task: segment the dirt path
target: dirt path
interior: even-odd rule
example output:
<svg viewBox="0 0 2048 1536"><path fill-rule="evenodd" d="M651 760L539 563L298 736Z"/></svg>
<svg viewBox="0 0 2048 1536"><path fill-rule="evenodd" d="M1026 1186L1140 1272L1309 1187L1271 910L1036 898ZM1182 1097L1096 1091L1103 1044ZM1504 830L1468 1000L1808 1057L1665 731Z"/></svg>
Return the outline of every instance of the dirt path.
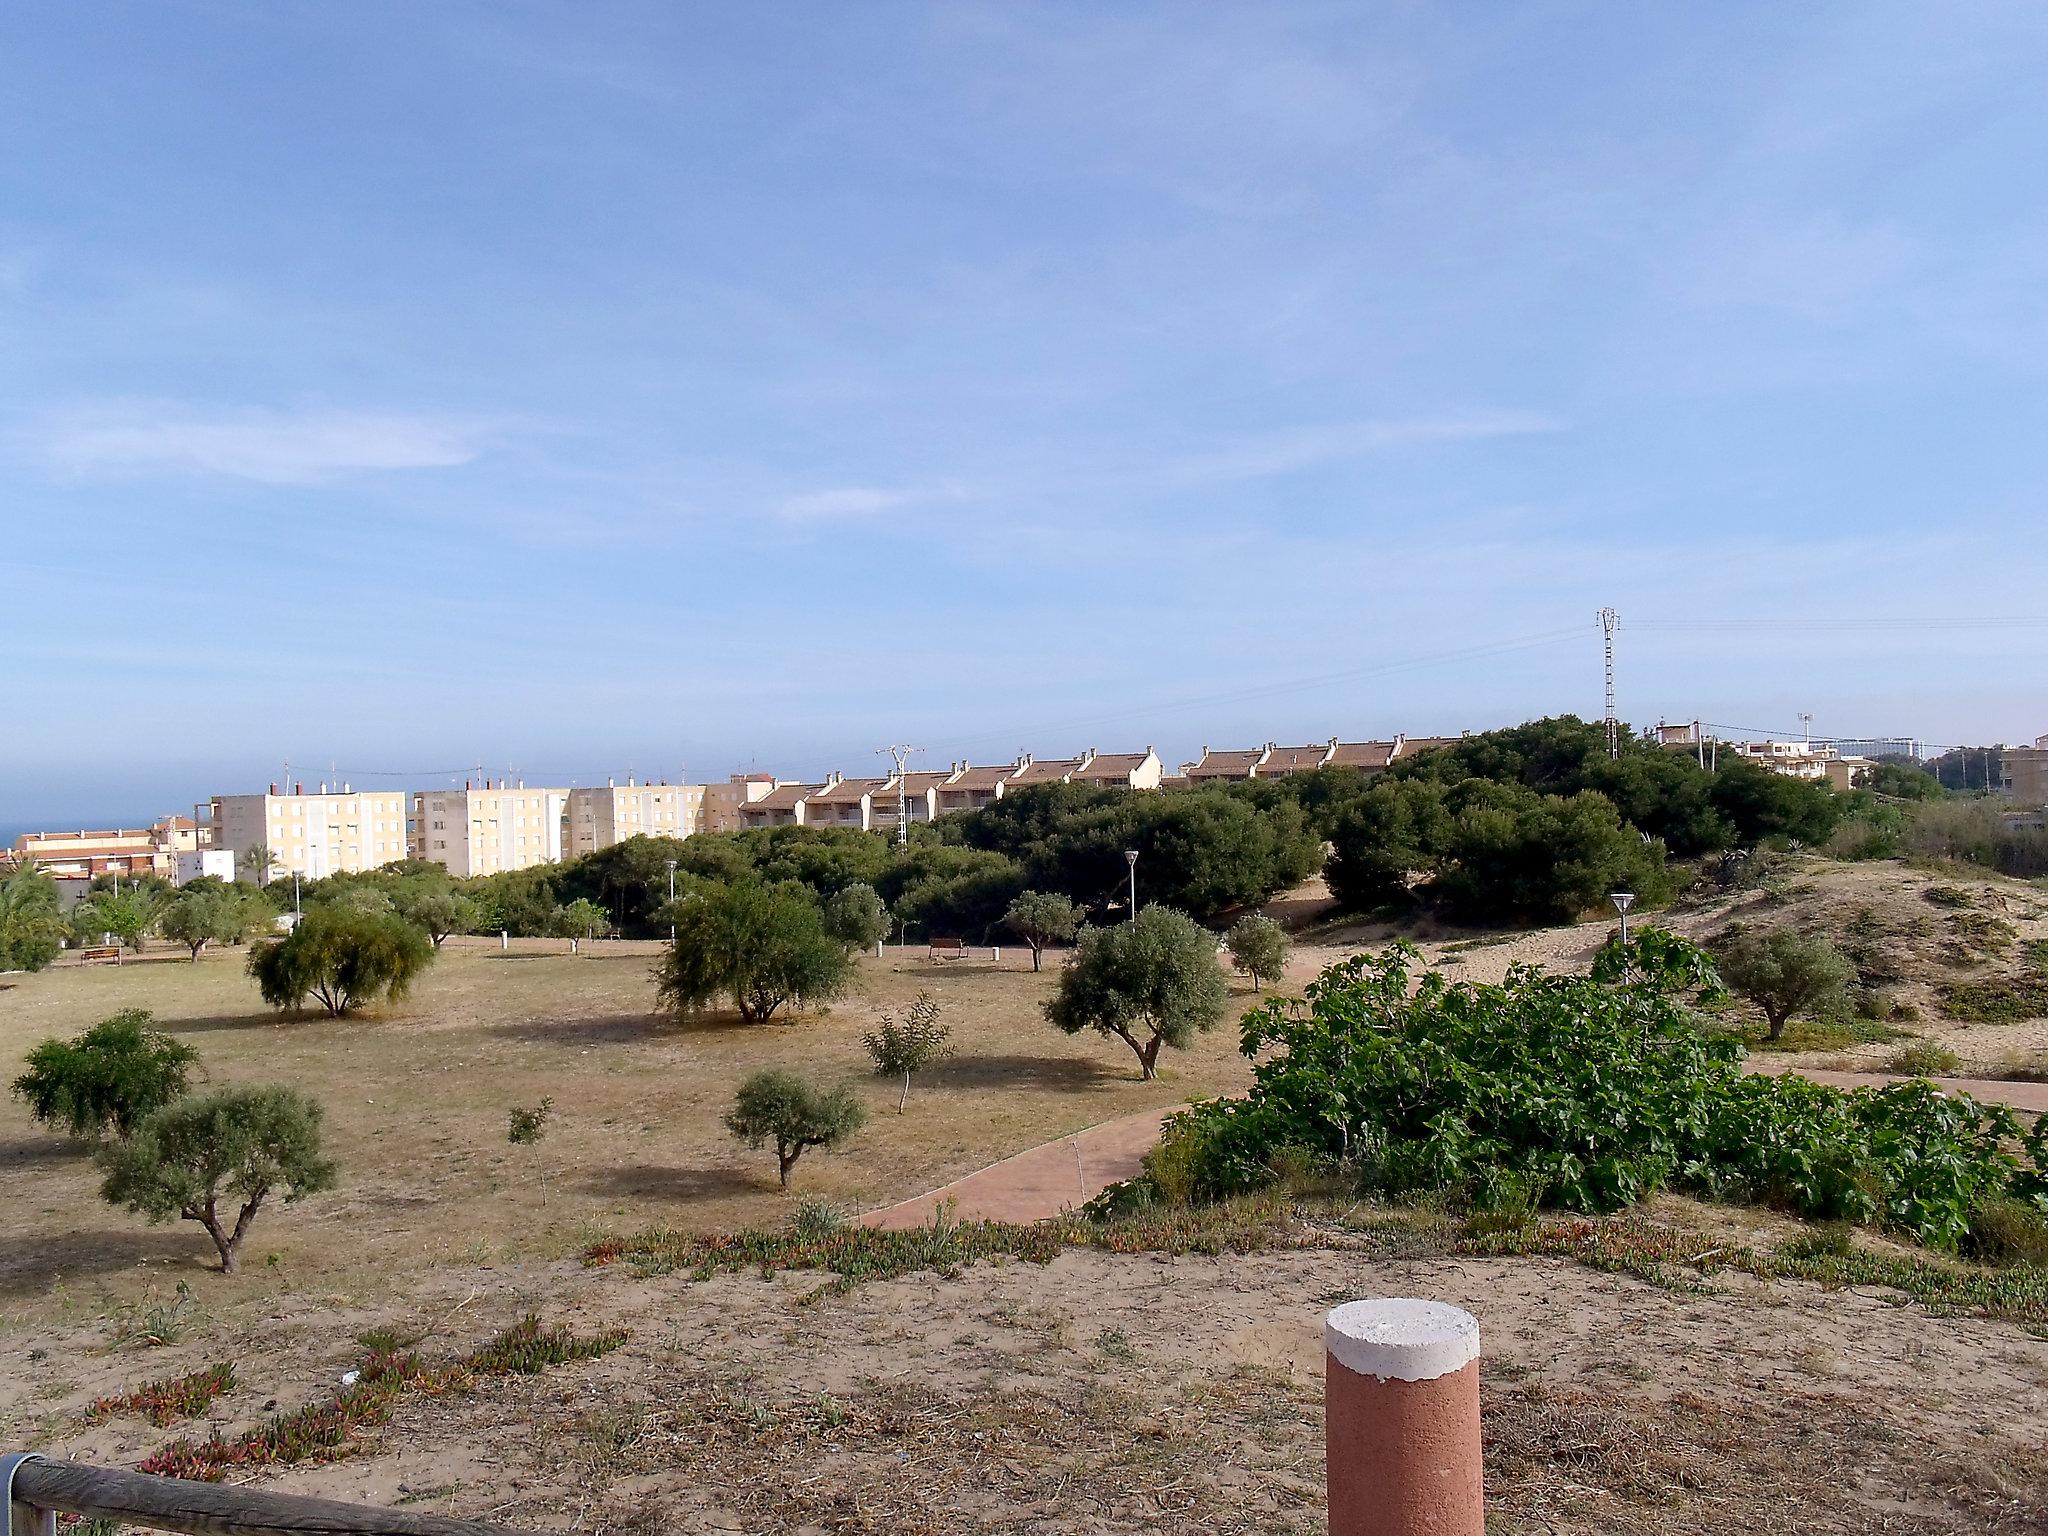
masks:
<svg viewBox="0 0 2048 1536"><path fill-rule="evenodd" d="M1155 1145L1162 1121L1181 1106L1169 1106L1120 1117L1016 1155L919 1196L863 1215L860 1224L885 1229L902 1229L926 1224L950 1201L955 1219L1030 1223L1084 1204L1111 1184L1136 1176L1146 1153Z"/></svg>
<svg viewBox="0 0 2048 1536"><path fill-rule="evenodd" d="M2048 1083L1972 1078L1939 1077L1932 1080L1945 1094L1966 1093L1983 1102L2004 1104L2027 1113L2048 1113ZM1843 1088L1879 1086L1908 1080L1895 1074L1851 1072L1814 1069L1751 1057L1745 1064L1745 1070L1755 1073L1778 1075L1794 1072L1816 1082Z"/></svg>

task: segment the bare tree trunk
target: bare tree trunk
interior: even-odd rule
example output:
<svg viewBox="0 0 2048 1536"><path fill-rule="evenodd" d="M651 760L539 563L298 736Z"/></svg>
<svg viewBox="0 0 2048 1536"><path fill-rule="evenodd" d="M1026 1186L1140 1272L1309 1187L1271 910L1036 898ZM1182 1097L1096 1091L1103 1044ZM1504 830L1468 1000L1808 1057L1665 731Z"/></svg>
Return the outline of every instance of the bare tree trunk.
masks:
<svg viewBox="0 0 2048 1536"><path fill-rule="evenodd" d="M910 1087L911 1074L907 1069L903 1074L902 1092L899 1101L899 1114L907 1108L907 1099Z"/></svg>
<svg viewBox="0 0 2048 1536"><path fill-rule="evenodd" d="M1031 947L1033 958L1034 973L1041 971L1043 946L1042 942L1032 942Z"/></svg>

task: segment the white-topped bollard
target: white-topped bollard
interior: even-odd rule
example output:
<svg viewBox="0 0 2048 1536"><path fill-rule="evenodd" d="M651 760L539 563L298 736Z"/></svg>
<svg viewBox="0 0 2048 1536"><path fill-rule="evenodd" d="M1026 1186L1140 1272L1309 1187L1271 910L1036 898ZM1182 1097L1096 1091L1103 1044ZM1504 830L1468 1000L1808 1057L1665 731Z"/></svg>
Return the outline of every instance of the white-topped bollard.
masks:
<svg viewBox="0 0 2048 1536"><path fill-rule="evenodd" d="M1483 1473L1480 1422L1478 1321L1462 1309L1433 1301L1392 1298L1347 1302L1326 1314L1326 1430L1329 1536L1484 1536Z"/></svg>

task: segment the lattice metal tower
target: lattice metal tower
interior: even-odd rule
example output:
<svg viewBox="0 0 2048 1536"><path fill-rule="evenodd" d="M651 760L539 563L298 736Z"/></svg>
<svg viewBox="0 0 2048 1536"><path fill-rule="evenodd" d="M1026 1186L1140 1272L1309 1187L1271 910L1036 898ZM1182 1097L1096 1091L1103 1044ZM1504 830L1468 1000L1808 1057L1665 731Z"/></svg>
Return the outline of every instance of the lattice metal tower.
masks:
<svg viewBox="0 0 2048 1536"><path fill-rule="evenodd" d="M1603 633L1605 728L1607 749L1611 760L1618 759L1620 736L1616 709L1615 686L1614 643L1619 621L1618 612L1610 607L1604 607L1597 614Z"/></svg>

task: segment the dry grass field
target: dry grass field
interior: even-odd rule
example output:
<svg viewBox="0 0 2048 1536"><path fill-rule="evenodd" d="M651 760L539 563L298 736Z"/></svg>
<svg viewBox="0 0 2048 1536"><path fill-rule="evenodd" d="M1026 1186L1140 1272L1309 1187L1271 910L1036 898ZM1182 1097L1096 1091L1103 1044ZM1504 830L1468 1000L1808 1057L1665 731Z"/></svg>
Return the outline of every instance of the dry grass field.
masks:
<svg viewBox="0 0 2048 1536"><path fill-rule="evenodd" d="M717 1021L681 1025L652 1011L655 944L599 943L577 957L540 940L501 954L494 943L454 940L405 1002L346 1019L282 1018L261 1005L236 953L209 954L194 966L165 948L123 966L71 967L0 979L0 1062L9 1077L36 1040L74 1033L117 1009L142 1006L198 1051L213 1082L287 1082L319 1099L344 1181L335 1193L262 1213L243 1264L274 1279L348 1290L427 1265L561 1255L600 1230L664 1222L707 1229L784 1222L793 1200L777 1190L772 1153L748 1153L718 1123L741 1079L763 1065L857 1083L872 1112L867 1126L843 1152L811 1151L796 1169L796 1188L859 1209L907 1197L1047 1139L1130 1112L1227 1090L1245 1079L1233 1019L1162 1063L1162 1080L1147 1085L1120 1041L1061 1035L1038 1012L1055 978L1031 973L1028 954L932 963L921 948L862 960L855 992L825 1010L752 1027ZM190 1222L155 1228L99 1202L91 1160L31 1123L18 1099L0 1100L0 1196L10 1214L0 1257L0 1316L39 1310L51 1297L90 1306L198 1275L213 1259L203 1233ZM923 988L939 1000L956 1053L920 1077L901 1115L893 1083L875 1078L860 1039L883 1011L902 1008ZM546 1138L535 1147L507 1143L508 1110L554 1100ZM1233 1003L1250 1004L1250 989L1233 981Z"/></svg>
<svg viewBox="0 0 2048 1536"><path fill-rule="evenodd" d="M1457 1247L1457 1224L1413 1240L1352 1222L1353 1208L1304 1208L1273 1245L1245 1252L1063 1250L1051 1263L938 1261L906 1275L845 1286L816 1271L654 1272L579 1262L589 1240L656 1224L701 1231L788 1224L797 1200L776 1190L772 1158L736 1147L718 1123L739 1080L764 1064L858 1084L872 1118L848 1149L805 1157L796 1184L850 1210L887 1204L1079 1127L1244 1084L1233 1018L1254 998L1233 980L1233 1016L1146 1085L1120 1042L1061 1036L1038 1013L1054 982L1021 955L935 965L919 950L861 961L855 992L829 1009L768 1025L680 1024L652 1013L654 945L496 945L456 940L406 1002L343 1021L272 1015L230 954L0 978L0 1061L10 1075L30 1044L138 1005L197 1048L212 1081L291 1083L322 1101L343 1185L299 1208L267 1209L233 1278L190 1223L152 1228L99 1202L90 1161L1 1100L0 1442L131 1466L179 1438L252 1434L300 1405L328 1405L373 1338L397 1336L428 1362L453 1362L529 1310L586 1336L619 1328L625 1342L601 1359L406 1391L320 1456L232 1471L268 1485L582 1533L732 1532L1291 1532L1321 1529L1320 1312L1351 1295L1422 1293L1470 1306L1484 1329L1490 1527L1508 1536L1797 1529L1839 1536L2040 1532L2048 1524L2048 1337L2033 1322L1938 1314L1885 1285L1760 1278L1711 1255L1777 1251L1803 1229L1769 1215L1660 1199L1646 1216L1683 1260L1620 1275L1558 1257L1482 1257ZM2048 929L2029 889L1971 881L1973 906L2013 925L2010 953L1942 959L1956 923L1917 873L1816 864L1801 871L1793 910L1869 910L1912 963L1900 989L1921 1011L1912 1026L1970 1056L2038 1049L2039 1024L1959 1025L1932 1016L1945 980L1998 974ZM939 999L957 1055L918 1080L906 1113L869 1067L859 1036L922 989ZM1454 975L1493 980L1516 958L1576 969L1606 934L1599 922L1510 938L1429 933L1424 954ZM94 1401L230 1363L236 1384L175 1423L92 1413ZM1332 931L1296 953L1288 991L1355 946L1393 936L1379 928ZM1698 934L1783 899L1748 896L1672 915L1673 926ZM555 1113L537 1147L507 1143L507 1111L549 1098Z"/></svg>

